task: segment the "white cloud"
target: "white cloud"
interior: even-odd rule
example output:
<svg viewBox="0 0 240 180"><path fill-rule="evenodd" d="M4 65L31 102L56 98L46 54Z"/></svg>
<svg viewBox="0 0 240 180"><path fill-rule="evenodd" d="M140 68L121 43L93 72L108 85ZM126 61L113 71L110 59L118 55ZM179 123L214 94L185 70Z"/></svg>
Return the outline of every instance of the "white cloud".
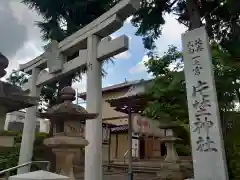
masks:
<svg viewBox="0 0 240 180"><path fill-rule="evenodd" d="M186 27L178 22L173 15L168 15L168 13L165 17L166 24L163 26L162 33L161 37L156 41L156 45L158 50L159 55L163 55L168 49L169 44L170 45L174 45L178 47L181 47L181 34L185 32L186 31Z"/></svg>
<svg viewBox="0 0 240 180"><path fill-rule="evenodd" d="M132 16L128 17L125 21L125 23L131 23L131 21L133 17L134 16Z"/></svg>
<svg viewBox="0 0 240 180"><path fill-rule="evenodd" d="M153 73L148 73L147 78L149 79L153 79L154 78Z"/></svg>
<svg viewBox="0 0 240 180"><path fill-rule="evenodd" d="M113 84L108 84L104 85L104 87L107 87L115 85Z"/></svg>
<svg viewBox="0 0 240 180"><path fill-rule="evenodd" d="M9 66L7 69L7 74L5 78L10 74L13 69L18 69L20 63L25 63L31 60L41 54L43 51L42 47L45 43L41 40L41 36L40 29L36 27L35 22L41 20L41 17L37 15L37 13L31 10L25 5L21 3L21 0L0 0L0 6L5 8L2 10L0 10L0 22L5 25L0 27L0 35L1 39L0 46L0 52L7 56L9 60ZM4 37L8 38L5 41ZM2 23L6 21L9 23Z"/></svg>
<svg viewBox="0 0 240 180"><path fill-rule="evenodd" d="M131 53L128 51L124 51L126 52L123 52L115 56L114 57L114 58L119 59L124 59L122 60L129 59L131 57Z"/></svg>
<svg viewBox="0 0 240 180"><path fill-rule="evenodd" d="M17 69L19 68L19 64L22 64L27 62L33 59L43 53L43 49L42 48L37 46L36 42L32 41L29 41L25 42L22 48L17 51L15 56L10 60L10 63L8 69L8 74L6 75L10 74L13 69Z"/></svg>
<svg viewBox="0 0 240 180"><path fill-rule="evenodd" d="M174 45L178 47L181 47L181 34L185 32L186 30L185 26L182 25L178 23L174 16L170 15L165 15L165 18L166 24L163 26L162 33L161 37L156 41L156 44L159 56L163 55L168 49L169 45ZM137 73L146 72L146 67L144 66L144 62L148 60L148 57L145 55L141 61L129 70L130 73L132 74Z"/></svg>
<svg viewBox="0 0 240 180"><path fill-rule="evenodd" d="M83 78L79 81L81 82L76 82L72 84L72 86L78 93L85 92L86 92L86 86L87 86L86 82L87 78L86 79L86 74L85 74L81 77Z"/></svg>
<svg viewBox="0 0 240 180"><path fill-rule="evenodd" d="M0 45L0 52L2 53L10 59L11 57L15 55L16 51L19 50L24 43L27 39L27 28L15 17L14 12L10 5L9 0L1 0L0 3L1 8L2 6L0 13L0 25L1 23L0 30L0 40L1 38Z"/></svg>
<svg viewBox="0 0 240 180"><path fill-rule="evenodd" d="M142 72L146 71L146 67L145 67L144 63L148 61L149 59L147 55L144 55L142 59L136 66L132 67L129 71L129 73L133 74Z"/></svg>

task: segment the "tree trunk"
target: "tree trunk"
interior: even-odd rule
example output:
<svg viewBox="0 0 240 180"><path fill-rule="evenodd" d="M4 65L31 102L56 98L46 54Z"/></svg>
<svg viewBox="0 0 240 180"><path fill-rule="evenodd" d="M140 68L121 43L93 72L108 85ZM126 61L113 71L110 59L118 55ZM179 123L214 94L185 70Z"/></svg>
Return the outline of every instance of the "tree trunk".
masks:
<svg viewBox="0 0 240 180"><path fill-rule="evenodd" d="M202 23L201 22L201 17L200 15L198 6L196 2L198 0L187 0L187 9L190 23L189 30L191 30L201 27Z"/></svg>
<svg viewBox="0 0 240 180"><path fill-rule="evenodd" d="M240 94L239 89L235 89L238 102L239 104L240 100Z"/></svg>
<svg viewBox="0 0 240 180"><path fill-rule="evenodd" d="M212 39L214 38L214 36L213 31L211 18L209 13L208 12L205 16L206 25L206 29L209 37Z"/></svg>

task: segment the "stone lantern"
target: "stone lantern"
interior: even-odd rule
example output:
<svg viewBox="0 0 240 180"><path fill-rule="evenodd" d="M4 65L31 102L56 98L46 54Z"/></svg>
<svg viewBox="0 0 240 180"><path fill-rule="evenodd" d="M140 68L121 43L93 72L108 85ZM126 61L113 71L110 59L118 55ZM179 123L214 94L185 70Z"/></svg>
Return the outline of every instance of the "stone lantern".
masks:
<svg viewBox="0 0 240 180"><path fill-rule="evenodd" d="M176 149L175 145L177 141L182 141L182 139L178 138L174 135L173 129L178 128L180 125L176 123L172 122L165 122L161 123L160 124L159 128L164 130L165 134L163 138L161 138L161 141L166 144L165 145L167 150L167 153L164 160L161 165L161 169L157 174L159 180L167 180L165 179L174 180L183 180L187 178L192 177L193 167L191 161L185 160L181 160L178 155Z"/></svg>
<svg viewBox="0 0 240 180"><path fill-rule="evenodd" d="M167 123L165 124L160 124L159 128L164 129L165 133L165 136L162 138L161 139L162 142L166 144L165 145L167 150L166 154L164 161L172 162L180 160L179 159L178 155L176 151L175 144L177 141L181 141L181 139L174 136L173 129L174 127L178 126L180 126L172 123Z"/></svg>
<svg viewBox="0 0 240 180"><path fill-rule="evenodd" d="M2 81L0 81L0 131L4 131L4 126L6 118L6 114L12 112L22 109L24 109L32 106L36 106L38 103L39 98L35 97L31 97L26 94L22 89L9 83ZM6 70L5 70L8 66L9 62L7 58L1 53L0 54L0 78L1 78L6 75ZM9 137L0 136L0 145L1 147L12 146L14 141L13 140L14 137L7 136Z"/></svg>
<svg viewBox="0 0 240 180"><path fill-rule="evenodd" d="M50 119L51 123L53 127L53 137L44 140L44 144L51 148L56 155L56 167L60 174L70 177L73 180L75 179L74 171L75 163L76 162L84 161L84 148L88 145L88 141L84 137L84 121L88 119L94 119L98 114L89 113L82 107L71 102L75 100L75 90L70 87L64 87L61 92L61 98L63 101L63 103L56 105L49 109L48 109L46 113L40 113L41 117L45 118ZM84 169L84 167L81 168Z"/></svg>
<svg viewBox="0 0 240 180"><path fill-rule="evenodd" d="M39 98L33 97L28 96L27 94L18 87L3 81L0 81L0 130L3 130L6 116L7 113L15 111L33 106L38 104L38 102ZM5 70L8 66L9 62L7 58L1 53L0 54L0 78L1 78L6 75L6 70Z"/></svg>

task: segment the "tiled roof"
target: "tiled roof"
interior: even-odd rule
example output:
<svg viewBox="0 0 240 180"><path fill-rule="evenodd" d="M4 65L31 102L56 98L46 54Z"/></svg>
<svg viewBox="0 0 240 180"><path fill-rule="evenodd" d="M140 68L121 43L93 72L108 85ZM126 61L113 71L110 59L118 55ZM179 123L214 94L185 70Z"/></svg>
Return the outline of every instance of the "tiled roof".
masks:
<svg viewBox="0 0 240 180"><path fill-rule="evenodd" d="M151 80L145 80L141 79L143 80L128 81L127 81L123 83L118 84L106 87L103 88L102 91L103 92L113 91L118 89L123 88L129 87L135 84L137 84L143 81L146 81L147 82ZM79 92L78 97L85 99L86 97L86 92L82 92L84 93L80 93Z"/></svg>
<svg viewBox="0 0 240 180"><path fill-rule="evenodd" d="M113 128L111 128L111 132L120 132L128 130L128 125L121 125Z"/></svg>

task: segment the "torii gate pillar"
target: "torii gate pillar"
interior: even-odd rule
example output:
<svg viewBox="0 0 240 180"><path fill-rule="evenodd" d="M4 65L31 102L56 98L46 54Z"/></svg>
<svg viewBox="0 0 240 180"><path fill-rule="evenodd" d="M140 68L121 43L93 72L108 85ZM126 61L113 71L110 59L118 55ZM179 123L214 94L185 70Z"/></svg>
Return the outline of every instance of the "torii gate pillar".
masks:
<svg viewBox="0 0 240 180"><path fill-rule="evenodd" d="M87 101L87 108L86 106L88 112L93 112L98 113L98 117L95 119L86 121L86 135L85 133L86 138L89 142L89 145L85 149L85 174L84 176L85 180L102 180L102 151L102 73L102 62L97 60L97 47L99 42L99 38L95 35L91 35L93 36L88 37L87 43L88 49L88 55L87 62L88 66L87 77L87 89L86 93Z"/></svg>

